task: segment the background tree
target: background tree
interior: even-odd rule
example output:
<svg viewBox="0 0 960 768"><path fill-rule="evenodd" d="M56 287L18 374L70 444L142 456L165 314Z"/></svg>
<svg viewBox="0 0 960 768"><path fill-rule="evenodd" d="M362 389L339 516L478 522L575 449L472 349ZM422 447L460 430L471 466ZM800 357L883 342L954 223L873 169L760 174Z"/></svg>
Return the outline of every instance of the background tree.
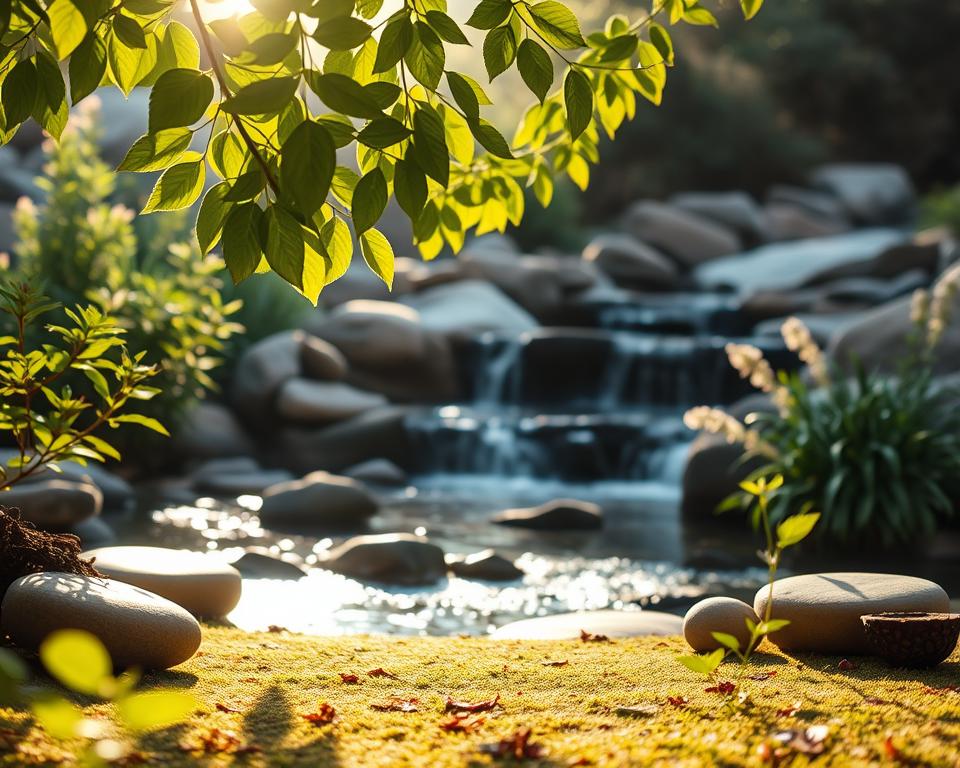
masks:
<svg viewBox="0 0 960 768"><path fill-rule="evenodd" d="M613 15L601 30L584 35L573 12L557 0L478 0L466 25L483 32L482 57L490 81L514 66L536 99L510 142L482 115L489 96L472 76L446 69L448 47L471 44L460 25L449 16L443 0L314 0L254 0L251 14L207 22L200 0L17 0L0 4L0 124L5 142L31 117L57 139L67 120L67 88L60 63L66 63L70 103L75 104L105 83L128 93L137 86L150 87L148 133L135 142L118 168L128 171L162 171L143 212L185 209L204 191L208 167L220 180L205 193L197 219L197 235L204 254L218 243L235 283L257 272L274 271L314 302L324 286L347 271L357 240L364 261L390 286L393 276L393 251L376 225L392 195L412 222L416 244L425 258L435 257L446 244L458 251L468 231L497 231L522 219L526 186L544 206L550 203L557 174L566 174L582 189L587 186L601 131L610 136L637 110L637 97L659 104L674 55L669 24L716 25L715 15L697 0L657 0L635 20ZM338 150L355 147L358 173L338 161ZM194 30L171 17L182 4L189 10ZM740 0L745 17L754 16L763 0Z"/></svg>

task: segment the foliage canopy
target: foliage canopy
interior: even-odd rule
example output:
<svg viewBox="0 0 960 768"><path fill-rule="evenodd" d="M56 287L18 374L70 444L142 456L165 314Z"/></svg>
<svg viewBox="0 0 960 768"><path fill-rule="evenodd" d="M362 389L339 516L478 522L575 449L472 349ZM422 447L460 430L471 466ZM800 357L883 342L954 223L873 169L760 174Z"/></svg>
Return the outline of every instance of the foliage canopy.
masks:
<svg viewBox="0 0 960 768"><path fill-rule="evenodd" d="M581 189L587 186L601 131L610 136L637 110L637 96L659 104L674 55L669 24L716 25L715 16L697 0L656 0L638 22L616 15L600 30L584 34L574 13L557 0L478 0L465 26L483 33L482 58L489 81L514 67L536 99L510 141L482 115L490 99L475 78L446 68L448 47L471 45L463 27L448 14L446 0L352 0L252 0L252 13L207 22L200 0L15 0L0 4L0 124L5 142L31 117L56 139L65 127L69 102L75 105L101 85L113 84L128 95L137 86L150 87L148 132L134 143L118 169L135 172L162 171L143 212L178 210L191 206L203 194L209 170L220 180L204 193L195 228L204 254L219 243L234 282L271 269L314 302L322 288L346 272L357 240L363 260L390 286L394 252L376 225L392 196L411 221L416 244L424 258L434 258L446 244L458 251L468 232L500 231L523 216L525 188L530 187L541 204L550 204L556 175L567 174ZM354 147L359 174L341 161L343 148ZM740 0L748 19L759 10L762 0ZM189 12L193 30L173 17L180 7ZM59 62L66 62L69 84L65 83Z"/></svg>

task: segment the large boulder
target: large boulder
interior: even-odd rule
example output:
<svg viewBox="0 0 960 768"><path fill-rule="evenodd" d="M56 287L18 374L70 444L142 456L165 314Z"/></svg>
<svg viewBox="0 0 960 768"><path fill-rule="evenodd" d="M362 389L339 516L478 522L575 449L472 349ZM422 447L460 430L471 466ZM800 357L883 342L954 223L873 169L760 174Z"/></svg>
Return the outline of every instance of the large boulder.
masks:
<svg viewBox="0 0 960 768"><path fill-rule="evenodd" d="M339 527L360 525L377 512L379 506L375 498L358 482L350 478L333 475L321 470L309 474L301 479L279 483L264 490L262 506L259 511L261 523L266 527L276 524L312 527Z"/></svg>
<svg viewBox="0 0 960 768"><path fill-rule="evenodd" d="M817 188L830 192L840 200L850 217L858 223L870 225L903 224L911 222L915 213L916 197L913 185L905 169L895 164L877 163L837 163L818 167L811 175L811 182Z"/></svg>
<svg viewBox="0 0 960 768"><path fill-rule="evenodd" d="M596 504L573 499L555 499L535 507L509 509L494 515L492 522L501 525L539 530L597 530L603 527L603 510Z"/></svg>
<svg viewBox="0 0 960 768"><path fill-rule="evenodd" d="M764 463L756 458L743 462L744 452L742 445L728 443L723 436L703 432L691 443L682 477L682 510L685 517L699 523L716 519L716 507L730 495L738 491L739 483Z"/></svg>
<svg viewBox="0 0 960 768"><path fill-rule="evenodd" d="M682 267L691 268L714 259L741 251L741 241L731 230L711 220L670 205L655 201L645 200L635 204L625 213L624 228L636 238L650 244L673 257Z"/></svg>
<svg viewBox="0 0 960 768"><path fill-rule="evenodd" d="M675 195L668 200L671 204L683 210L713 221L734 230L748 244L758 244L768 238L767 224L761 208L749 194L743 191L729 191L727 192L688 192Z"/></svg>
<svg viewBox="0 0 960 768"><path fill-rule="evenodd" d="M788 185L774 185L767 190L765 201L767 205L780 203L797 206L823 220L831 220L842 223L846 229L851 226L842 202L833 194L808 188Z"/></svg>
<svg viewBox="0 0 960 768"><path fill-rule="evenodd" d="M565 640L580 639L583 632L614 638L679 635L682 630L682 621L678 616L656 611L597 610L573 613L558 614L513 622L499 628L493 633L493 638L499 640Z"/></svg>
<svg viewBox="0 0 960 768"><path fill-rule="evenodd" d="M74 461L58 461L59 472L55 472L47 466L39 467L23 478L19 483L24 486L28 484L51 480L62 480L97 486L102 496L102 508L111 511L125 511L135 506L135 492L130 483L97 463L89 462L84 466ZM0 449L0 463L5 464L20 453L14 449ZM0 493L0 504L4 504L4 495Z"/></svg>
<svg viewBox="0 0 960 768"><path fill-rule="evenodd" d="M195 405L182 420L172 437L173 453L186 461L212 459L252 455L255 451L254 444L231 409L219 403L204 401Z"/></svg>
<svg viewBox="0 0 960 768"><path fill-rule="evenodd" d="M443 550L422 537L401 533L353 537L331 551L328 559L320 562L319 566L353 578L393 584L412 585L425 585L435 583L446 576L446 564Z"/></svg>
<svg viewBox="0 0 960 768"><path fill-rule="evenodd" d="M460 558L453 558L448 563L449 568L452 573L460 578L493 581L513 581L523 577L524 571L515 565L513 561L497 553L492 549L488 549Z"/></svg>
<svg viewBox="0 0 960 768"><path fill-rule="evenodd" d="M236 497L242 495L260 495L268 487L294 479L290 472L277 469L264 469L251 457L234 457L236 458L216 459L205 462L194 469L189 477L196 492L211 494L217 496Z"/></svg>
<svg viewBox="0 0 960 768"><path fill-rule="evenodd" d="M779 241L826 237L844 233L851 228L846 218L836 218L812 211L799 204L787 202L770 202L765 205L763 212L769 241Z"/></svg>
<svg viewBox="0 0 960 768"><path fill-rule="evenodd" d="M474 280L467 280L434 287L403 298L404 304L416 310L419 314L423 327L453 339L465 339L486 331L500 331L510 333L520 333L539 327L538 323L530 314L495 287L485 282Z"/></svg>
<svg viewBox="0 0 960 768"><path fill-rule="evenodd" d="M23 519L33 523L40 528L48 530L64 530L100 513L103 505L103 496L99 488L91 483L62 479L41 479L33 482L23 482L0 494L0 503L5 507L19 510Z"/></svg>
<svg viewBox="0 0 960 768"><path fill-rule="evenodd" d="M346 358L335 346L315 336L305 334L300 349L300 362L303 375L309 378L322 381L337 381L345 378L348 372L348 364Z"/></svg>
<svg viewBox="0 0 960 768"><path fill-rule="evenodd" d="M335 422L350 418L387 404L387 399L381 394L361 390L341 382L316 381L304 378L297 377L288 380L282 385L277 395L276 408L280 416L296 423L313 424Z"/></svg>
<svg viewBox="0 0 960 768"><path fill-rule="evenodd" d="M416 365L424 359L428 348L427 334L416 311L400 303L388 301L355 300L338 307L327 315L317 315L310 320L307 329L333 345L344 355L351 365L363 368L380 368L404 365Z"/></svg>
<svg viewBox="0 0 960 768"><path fill-rule="evenodd" d="M629 235L617 233L607 233L595 237L586 247L583 252L583 259L594 264L612 279L617 285L644 290L672 289L677 287L679 282L679 272L674 262L649 245L639 241Z"/></svg>

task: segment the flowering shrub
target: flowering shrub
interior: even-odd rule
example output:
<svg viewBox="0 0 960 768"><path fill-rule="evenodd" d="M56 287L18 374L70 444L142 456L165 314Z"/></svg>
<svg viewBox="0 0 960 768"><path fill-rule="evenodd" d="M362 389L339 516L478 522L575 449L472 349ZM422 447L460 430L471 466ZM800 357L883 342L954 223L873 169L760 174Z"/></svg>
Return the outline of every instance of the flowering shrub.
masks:
<svg viewBox="0 0 960 768"><path fill-rule="evenodd" d="M852 379L841 378L830 366L804 324L794 317L783 323L782 333L787 346L806 364L811 384L800 374L775 373L760 351L749 345L729 344L726 351L732 366L755 387L771 396L775 412L751 414L744 424L720 410L704 407L692 408L684 417L688 427L723 435L729 442L743 444L748 454L766 458L768 462L754 476L783 475L785 483L770 500L770 517L775 521L816 508L824 516L819 530L843 540L866 536L888 543L911 540L934 531L940 518L953 515L955 494L960 486L960 415L950 405L931 374L934 351L951 319L951 308L960 286L960 264L944 274L932 292L918 291L913 300L910 346L900 363L900 376L887 376L857 367ZM721 509L745 507L752 497L739 492L722 503Z"/></svg>

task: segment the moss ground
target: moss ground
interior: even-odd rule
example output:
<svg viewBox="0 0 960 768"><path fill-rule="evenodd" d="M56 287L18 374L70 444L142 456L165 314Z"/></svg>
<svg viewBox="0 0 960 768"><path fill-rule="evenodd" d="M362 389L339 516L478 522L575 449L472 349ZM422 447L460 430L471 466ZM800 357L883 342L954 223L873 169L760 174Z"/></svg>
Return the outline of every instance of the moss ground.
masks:
<svg viewBox="0 0 960 768"><path fill-rule="evenodd" d="M485 754L480 748L528 728L545 753L526 764L543 766L890 765L960 766L960 689L960 652L934 671L893 670L881 662L856 658L852 670L833 657L760 654L746 675L736 689L750 695L747 703L704 690L710 683L679 665L674 658L686 648L681 638L651 638L604 642L559 641L539 642L353 636L321 638L274 633L249 635L232 629L208 628L200 655L173 671L147 676L143 686L174 686L192 690L203 706L187 723L144 737L134 757L159 765L340 766L467 766L509 763L515 758ZM60 759L62 746L47 741L23 713L0 709L0 764L19 765ZM502 706L484 714L469 733L443 731L447 697L475 703L498 695ZM827 727L820 756L803 751L818 748L816 741L778 747L773 735L816 725ZM417 700L415 712L377 710L393 696ZM303 716L320 711L325 702L337 711L332 724L312 724ZM721 666L721 679L737 682L738 666ZM107 717L106 706L87 704L90 717ZM344 682L340 673L358 675L359 683ZM367 675L380 667L396 677Z"/></svg>

